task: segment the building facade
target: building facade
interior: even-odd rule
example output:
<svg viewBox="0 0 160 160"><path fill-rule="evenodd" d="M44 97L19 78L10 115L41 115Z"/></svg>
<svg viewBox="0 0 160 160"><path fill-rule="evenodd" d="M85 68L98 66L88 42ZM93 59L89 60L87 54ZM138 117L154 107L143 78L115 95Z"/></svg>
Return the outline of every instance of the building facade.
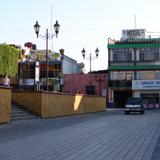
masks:
<svg viewBox="0 0 160 160"><path fill-rule="evenodd" d="M19 61L18 66L18 70L19 88L22 89L42 90L44 90L48 89L50 91L61 91L62 73L63 75L62 66L62 62L59 53L54 53L50 50L48 50L48 58L46 62L46 50L42 50L36 49L36 45L35 45L30 42L28 42L24 44L26 48L22 50ZM47 69L48 67L48 71L47 73Z"/></svg>
<svg viewBox="0 0 160 160"><path fill-rule="evenodd" d="M134 29L132 30L122 30L122 38L117 41L109 39L108 42L108 56L109 54L108 62L108 66L109 78L108 82L109 88L109 105L119 107L124 107L125 102L127 98L132 96L135 97L142 97L143 101L146 108L159 108L160 100L160 38L146 38L145 31L144 29Z"/></svg>
<svg viewBox="0 0 160 160"><path fill-rule="evenodd" d="M21 89L25 89L42 90L46 90L46 62L44 61L40 61L39 63L38 80L36 80L36 61L32 62L26 61L24 62L19 62L18 65L18 70L19 88ZM48 90L53 91L53 90L58 91L62 90L61 89L62 68L61 61L57 60L52 61L54 60L48 62Z"/></svg>
<svg viewBox="0 0 160 160"><path fill-rule="evenodd" d="M26 42L25 45L26 49L22 51L18 65L18 72L19 84L20 88L25 89L33 89L46 90L46 79L47 75L46 68L47 70L46 63L46 50L42 50L36 49L36 45L34 45L30 42ZM82 63L77 63L77 61L65 55L64 54L64 50L60 48L60 53L54 53L50 50L48 50L48 90L53 91L62 91L62 88L64 84L64 75L67 74L74 74L81 73L84 66ZM39 79L37 84L36 77L36 64L37 60L39 63Z"/></svg>
<svg viewBox="0 0 160 160"><path fill-rule="evenodd" d="M66 74L73 74L82 73L82 68L83 70L84 64L82 63L77 63L77 61L65 55L64 56L64 57L62 61L63 65L63 73Z"/></svg>
<svg viewBox="0 0 160 160"><path fill-rule="evenodd" d="M78 74L64 74L64 83L62 91L64 92L71 93L87 94L94 95L107 96L108 90L107 82L108 78L108 75L106 71L105 72L99 73L83 74L84 73Z"/></svg>

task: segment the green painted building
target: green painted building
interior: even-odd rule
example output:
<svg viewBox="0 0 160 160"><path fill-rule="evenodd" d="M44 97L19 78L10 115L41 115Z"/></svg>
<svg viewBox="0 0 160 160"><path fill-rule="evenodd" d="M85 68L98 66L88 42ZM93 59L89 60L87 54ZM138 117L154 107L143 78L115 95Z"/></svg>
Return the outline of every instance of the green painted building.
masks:
<svg viewBox="0 0 160 160"><path fill-rule="evenodd" d="M128 97L141 97L144 103L146 108L159 108L160 98L160 38L146 38L144 29L135 29L131 30L122 30L122 36L121 40L116 41L116 40L108 39L108 65L109 79L108 83L109 87L109 105L117 107L124 107L126 101Z"/></svg>

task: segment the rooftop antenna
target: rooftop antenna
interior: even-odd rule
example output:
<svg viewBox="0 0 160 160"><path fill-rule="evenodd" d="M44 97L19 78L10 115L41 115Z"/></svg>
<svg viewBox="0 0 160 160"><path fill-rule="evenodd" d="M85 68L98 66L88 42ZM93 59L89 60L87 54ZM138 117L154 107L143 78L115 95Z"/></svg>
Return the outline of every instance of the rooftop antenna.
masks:
<svg viewBox="0 0 160 160"><path fill-rule="evenodd" d="M52 31L53 33L52 27L53 29L53 23L52 25L53 18L53 14L52 9L53 11L53 0L51 0L51 36L53 34ZM53 37L51 40L51 48L53 52Z"/></svg>
<svg viewBox="0 0 160 160"><path fill-rule="evenodd" d="M134 20L135 30L136 28L136 15L134 15Z"/></svg>

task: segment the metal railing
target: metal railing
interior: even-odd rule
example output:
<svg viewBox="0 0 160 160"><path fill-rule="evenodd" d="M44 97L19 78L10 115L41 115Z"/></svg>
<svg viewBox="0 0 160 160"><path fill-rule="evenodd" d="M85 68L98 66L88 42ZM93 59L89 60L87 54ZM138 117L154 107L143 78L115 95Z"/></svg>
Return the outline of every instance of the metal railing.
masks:
<svg viewBox="0 0 160 160"><path fill-rule="evenodd" d="M109 80L108 85L109 87L120 88L131 88L132 86L132 81L130 80Z"/></svg>

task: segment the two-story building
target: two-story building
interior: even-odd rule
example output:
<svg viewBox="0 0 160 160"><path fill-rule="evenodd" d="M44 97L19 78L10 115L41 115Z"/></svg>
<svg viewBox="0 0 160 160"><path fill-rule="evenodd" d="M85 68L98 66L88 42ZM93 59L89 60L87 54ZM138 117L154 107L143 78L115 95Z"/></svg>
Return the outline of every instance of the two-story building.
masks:
<svg viewBox="0 0 160 160"><path fill-rule="evenodd" d="M64 84L64 76L65 74L69 74L82 73L83 63L77 63L77 61L69 57L64 54L64 49L60 49L60 53L56 53L51 51L52 50L48 50L48 61L46 64L46 50L42 49L43 50L37 49L36 50L36 45L35 45L30 42L26 42L28 43L25 43L26 50L22 50L22 51L18 65L18 70L19 88L22 89L33 89L46 90L47 85L45 84L48 84L48 90L51 91L62 91L62 88ZM37 69L36 64L36 62L39 62L38 73L36 73ZM47 69L47 64L48 66L48 72ZM37 81L37 77L38 79L38 84Z"/></svg>
<svg viewBox="0 0 160 160"><path fill-rule="evenodd" d="M108 62L109 82L108 80L109 90L109 104L118 107L124 107L125 102L127 98L132 96L135 97L141 97L146 107L150 108L159 107L160 99L160 38L146 38L146 33L145 29L135 29L131 30L122 30L122 38L118 41L110 39L108 41L108 56L109 54Z"/></svg>

